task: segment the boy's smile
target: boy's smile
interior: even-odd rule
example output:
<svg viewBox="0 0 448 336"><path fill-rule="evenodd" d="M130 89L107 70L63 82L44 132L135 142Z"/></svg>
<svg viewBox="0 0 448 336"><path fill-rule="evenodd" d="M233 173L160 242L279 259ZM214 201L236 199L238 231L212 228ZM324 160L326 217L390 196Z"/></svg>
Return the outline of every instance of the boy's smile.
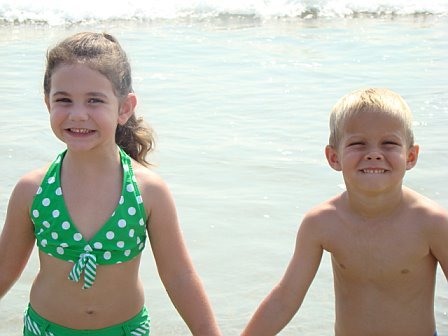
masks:
<svg viewBox="0 0 448 336"><path fill-rule="evenodd" d="M386 170L384 169L378 169L372 168L374 169L362 169L362 172L366 174L382 174L386 172Z"/></svg>

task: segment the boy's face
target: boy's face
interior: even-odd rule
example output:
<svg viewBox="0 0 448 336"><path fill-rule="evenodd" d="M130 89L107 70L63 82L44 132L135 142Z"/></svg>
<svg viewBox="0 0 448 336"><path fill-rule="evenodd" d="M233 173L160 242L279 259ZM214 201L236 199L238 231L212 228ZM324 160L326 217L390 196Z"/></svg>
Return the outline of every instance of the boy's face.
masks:
<svg viewBox="0 0 448 336"><path fill-rule="evenodd" d="M403 125L395 117L373 112L366 112L350 118L346 122L340 142L337 149L327 145L326 152L327 159L331 167L338 171L342 171L347 189L369 193L378 193L397 188L401 188L402 180L406 170L411 169L416 163L418 155L418 146L410 147L406 140Z"/></svg>

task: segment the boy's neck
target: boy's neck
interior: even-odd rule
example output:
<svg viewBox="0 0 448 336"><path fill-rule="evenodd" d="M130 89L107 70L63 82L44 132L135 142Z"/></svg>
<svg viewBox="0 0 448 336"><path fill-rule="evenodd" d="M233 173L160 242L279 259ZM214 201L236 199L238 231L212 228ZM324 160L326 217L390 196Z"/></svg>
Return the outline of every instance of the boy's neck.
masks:
<svg viewBox="0 0 448 336"><path fill-rule="evenodd" d="M345 192L344 197L351 212L365 218L380 218L389 217L399 209L402 204L403 198L403 190L401 188L389 193L385 193L374 195L368 195L350 192L349 191Z"/></svg>

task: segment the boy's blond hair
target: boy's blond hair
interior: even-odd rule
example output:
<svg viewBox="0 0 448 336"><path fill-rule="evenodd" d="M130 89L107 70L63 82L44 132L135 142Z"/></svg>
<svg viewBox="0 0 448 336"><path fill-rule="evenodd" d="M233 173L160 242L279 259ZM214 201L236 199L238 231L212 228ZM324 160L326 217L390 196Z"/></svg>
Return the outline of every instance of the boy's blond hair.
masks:
<svg viewBox="0 0 448 336"><path fill-rule="evenodd" d="M408 147L414 146L414 136L412 126L413 120L411 111L409 107L402 97L396 93L386 88L367 88L354 91L342 97L334 106L330 115L330 130L329 145L337 149L343 134L345 125L348 120L359 113L372 112L388 115L398 119L402 123Z"/></svg>

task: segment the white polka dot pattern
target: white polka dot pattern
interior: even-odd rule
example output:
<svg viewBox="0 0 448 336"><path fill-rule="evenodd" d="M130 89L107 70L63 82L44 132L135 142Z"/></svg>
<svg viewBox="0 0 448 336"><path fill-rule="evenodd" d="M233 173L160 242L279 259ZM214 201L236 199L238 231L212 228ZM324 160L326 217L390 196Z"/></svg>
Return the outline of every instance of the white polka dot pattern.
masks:
<svg viewBox="0 0 448 336"><path fill-rule="evenodd" d="M61 153L50 167L37 192L30 211L31 218L35 226L35 233L37 240L37 246L44 252L57 258L69 261L74 260L78 268L77 272L87 272L86 265L93 262L91 257L85 266L80 265L81 256L87 253L95 256L95 264L115 264L128 261L135 257L144 249L146 238L145 211L142 198L133 174L131 162L129 156L120 149L120 153L123 170L122 194L119 199L117 207L112 215L89 241L86 241L71 219L64 202L63 193L60 184L60 171L65 152ZM92 285L95 277L90 273L89 277L93 278Z"/></svg>

